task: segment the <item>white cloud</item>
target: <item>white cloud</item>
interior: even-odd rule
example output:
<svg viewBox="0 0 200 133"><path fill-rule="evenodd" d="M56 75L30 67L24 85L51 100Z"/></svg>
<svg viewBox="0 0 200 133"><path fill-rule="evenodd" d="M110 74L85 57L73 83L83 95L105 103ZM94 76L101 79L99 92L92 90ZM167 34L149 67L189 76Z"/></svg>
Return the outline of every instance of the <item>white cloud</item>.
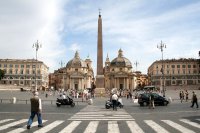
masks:
<svg viewBox="0 0 200 133"><path fill-rule="evenodd" d="M74 52L79 51L81 49L80 45L79 45L76 43L75 43L71 45L69 49L73 51Z"/></svg>

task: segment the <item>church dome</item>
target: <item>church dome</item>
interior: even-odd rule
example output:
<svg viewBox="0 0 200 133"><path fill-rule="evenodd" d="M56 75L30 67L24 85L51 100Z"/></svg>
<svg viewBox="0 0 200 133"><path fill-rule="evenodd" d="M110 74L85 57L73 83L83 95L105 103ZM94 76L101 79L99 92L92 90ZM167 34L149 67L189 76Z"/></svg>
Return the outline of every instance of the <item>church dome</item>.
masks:
<svg viewBox="0 0 200 133"><path fill-rule="evenodd" d="M112 60L111 62L111 66L114 67L127 67L132 68L132 65L130 61L128 61L130 60L124 57L123 56L123 51L120 49L118 52L118 57Z"/></svg>
<svg viewBox="0 0 200 133"><path fill-rule="evenodd" d="M86 67L86 65L85 60L84 62L81 58L80 60L79 53L76 51L74 58L69 61L66 66L68 68L79 68Z"/></svg>

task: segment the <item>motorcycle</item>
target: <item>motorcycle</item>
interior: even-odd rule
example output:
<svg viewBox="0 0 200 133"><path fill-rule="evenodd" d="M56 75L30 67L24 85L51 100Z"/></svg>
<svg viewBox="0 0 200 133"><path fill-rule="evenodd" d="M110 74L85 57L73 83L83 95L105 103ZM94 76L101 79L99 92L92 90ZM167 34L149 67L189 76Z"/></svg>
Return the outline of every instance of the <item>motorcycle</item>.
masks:
<svg viewBox="0 0 200 133"><path fill-rule="evenodd" d="M61 99L57 98L56 104L58 108L59 107L62 105L70 105L72 107L76 106L75 105L74 101L73 100L73 99L68 96L67 97L66 99Z"/></svg>
<svg viewBox="0 0 200 133"><path fill-rule="evenodd" d="M107 100L105 106L106 109L109 109L113 107L113 103L109 100ZM123 104L121 100L118 100L117 103L117 107L123 108L124 105Z"/></svg>

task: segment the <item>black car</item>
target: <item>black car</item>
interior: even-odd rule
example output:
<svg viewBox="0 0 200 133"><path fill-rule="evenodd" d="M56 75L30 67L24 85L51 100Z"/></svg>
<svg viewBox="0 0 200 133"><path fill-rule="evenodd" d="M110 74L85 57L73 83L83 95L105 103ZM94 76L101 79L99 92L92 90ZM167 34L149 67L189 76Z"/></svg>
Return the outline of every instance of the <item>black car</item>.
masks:
<svg viewBox="0 0 200 133"><path fill-rule="evenodd" d="M158 95L160 94L155 93L151 93L154 95L154 104L157 105L162 105L167 106L169 103L169 99L168 101L165 97ZM139 94L138 99L138 104L140 104L140 106L145 106L149 105L149 99L150 93L141 93L143 94Z"/></svg>

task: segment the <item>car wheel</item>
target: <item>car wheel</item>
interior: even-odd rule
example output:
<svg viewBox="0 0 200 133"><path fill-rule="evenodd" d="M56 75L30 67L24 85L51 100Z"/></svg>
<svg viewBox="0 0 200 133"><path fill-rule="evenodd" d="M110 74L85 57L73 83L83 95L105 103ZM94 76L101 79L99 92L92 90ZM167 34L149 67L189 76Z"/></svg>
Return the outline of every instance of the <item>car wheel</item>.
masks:
<svg viewBox="0 0 200 133"><path fill-rule="evenodd" d="M165 101L163 103L164 106L167 106L168 103Z"/></svg>
<svg viewBox="0 0 200 133"><path fill-rule="evenodd" d="M140 102L140 106L143 106L142 102L141 104Z"/></svg>
<svg viewBox="0 0 200 133"><path fill-rule="evenodd" d="M146 106L148 105L147 102L143 102L143 105Z"/></svg>
<svg viewBox="0 0 200 133"><path fill-rule="evenodd" d="M73 103L72 102L71 107L74 107L75 105L75 103Z"/></svg>

